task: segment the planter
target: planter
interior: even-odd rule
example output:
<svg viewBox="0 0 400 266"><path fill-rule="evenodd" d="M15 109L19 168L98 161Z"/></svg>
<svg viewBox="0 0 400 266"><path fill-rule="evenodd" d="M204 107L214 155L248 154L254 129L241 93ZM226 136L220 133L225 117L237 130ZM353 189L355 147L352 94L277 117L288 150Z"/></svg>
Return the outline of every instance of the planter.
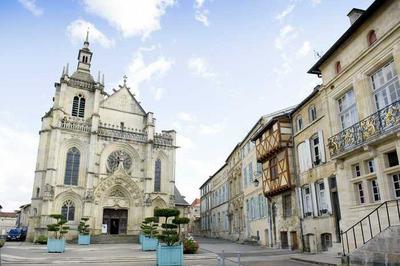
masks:
<svg viewBox="0 0 400 266"><path fill-rule="evenodd" d="M183 256L183 246L182 244L175 246L171 246L163 245L159 244L157 248L157 265L160 266L173 266L171 265L178 266L182 266L184 261Z"/></svg>
<svg viewBox="0 0 400 266"><path fill-rule="evenodd" d="M47 241L47 245L48 253L63 253L65 250L65 240L63 239L53 239L49 238Z"/></svg>
<svg viewBox="0 0 400 266"><path fill-rule="evenodd" d="M90 235L83 235L79 234L78 239L78 244L81 245L90 245Z"/></svg>
<svg viewBox="0 0 400 266"><path fill-rule="evenodd" d="M151 238L149 237L143 236L142 239L142 251L152 251L157 250L158 241L159 240L155 238Z"/></svg>
<svg viewBox="0 0 400 266"><path fill-rule="evenodd" d="M139 234L139 244L142 244L144 236L143 234Z"/></svg>

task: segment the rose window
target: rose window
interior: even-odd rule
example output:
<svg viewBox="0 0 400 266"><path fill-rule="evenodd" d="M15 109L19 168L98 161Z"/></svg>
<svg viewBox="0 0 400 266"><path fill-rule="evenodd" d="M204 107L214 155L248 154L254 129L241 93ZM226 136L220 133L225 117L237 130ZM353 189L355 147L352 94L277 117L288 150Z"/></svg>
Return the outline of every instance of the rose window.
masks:
<svg viewBox="0 0 400 266"><path fill-rule="evenodd" d="M109 172L114 172L118 167L120 163L121 163L124 169L128 171L131 168L132 164L132 160L129 154L124 151L113 151L109 156L107 160L107 167Z"/></svg>

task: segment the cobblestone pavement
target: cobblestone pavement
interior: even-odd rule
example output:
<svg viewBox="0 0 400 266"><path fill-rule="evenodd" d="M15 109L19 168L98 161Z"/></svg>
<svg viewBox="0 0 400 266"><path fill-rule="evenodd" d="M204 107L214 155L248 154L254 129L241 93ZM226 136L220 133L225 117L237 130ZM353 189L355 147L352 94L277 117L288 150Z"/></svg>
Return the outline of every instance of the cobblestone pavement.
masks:
<svg viewBox="0 0 400 266"><path fill-rule="evenodd" d="M46 246L36 245L26 242L7 242L5 246L0 250L1 254L1 265L97 265L141 265L146 266L155 265L156 256L155 252L142 252L139 244L93 244L89 246L81 246L73 244L67 244L65 253L59 254L51 254L47 253ZM269 249L264 247L237 244L227 241L211 239L199 238L200 248L198 254L190 255L185 255L185 265L218 265L218 261L223 262L219 257L224 257L226 266L238 265L238 251L240 255L240 264L245 266L249 265L262 266L274 265L278 266L305 265L312 265L305 263L291 260L290 257L294 253L286 250Z"/></svg>

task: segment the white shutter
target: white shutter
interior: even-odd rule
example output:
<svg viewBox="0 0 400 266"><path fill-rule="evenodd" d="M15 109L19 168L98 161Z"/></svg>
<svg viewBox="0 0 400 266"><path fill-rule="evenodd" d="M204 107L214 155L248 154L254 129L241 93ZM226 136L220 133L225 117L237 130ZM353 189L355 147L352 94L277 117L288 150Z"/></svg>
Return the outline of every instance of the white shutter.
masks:
<svg viewBox="0 0 400 266"><path fill-rule="evenodd" d="M300 143L297 148L297 150L299 165L300 173L304 172L305 170L304 160L303 151L303 146L305 145L304 143Z"/></svg>
<svg viewBox="0 0 400 266"><path fill-rule="evenodd" d="M304 218L303 202L303 196L302 189L298 187L296 189L297 193L297 196L299 200L300 213L300 217L303 218Z"/></svg>
<svg viewBox="0 0 400 266"><path fill-rule="evenodd" d="M312 197L312 204L314 216L318 216L318 210L316 194L315 183L311 183L310 185Z"/></svg>
<svg viewBox="0 0 400 266"><path fill-rule="evenodd" d="M304 150L305 162L306 168L305 171L313 167L312 163L311 148L309 139L307 139L305 141Z"/></svg>
<svg viewBox="0 0 400 266"><path fill-rule="evenodd" d="M329 183L329 179L328 178L324 178L325 194L325 200L327 208L328 213L332 214L332 207L330 193Z"/></svg>
<svg viewBox="0 0 400 266"><path fill-rule="evenodd" d="M320 147L320 158L322 163L325 163L326 161L325 152L325 148L324 143L323 134L322 130L319 130L318 132L318 136Z"/></svg>

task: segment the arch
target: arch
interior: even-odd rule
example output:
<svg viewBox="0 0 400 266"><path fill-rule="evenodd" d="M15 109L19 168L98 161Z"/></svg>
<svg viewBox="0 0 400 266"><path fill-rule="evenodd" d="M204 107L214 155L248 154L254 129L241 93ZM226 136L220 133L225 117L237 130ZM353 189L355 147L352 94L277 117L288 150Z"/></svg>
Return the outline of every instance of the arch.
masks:
<svg viewBox="0 0 400 266"><path fill-rule="evenodd" d="M75 192L74 192L71 188L59 194L55 197L55 199L52 212L55 213L62 213L62 210L64 203L68 202L72 202L74 206L74 219L68 221L79 221L81 217L80 216L82 212L82 207L83 203L80 195Z"/></svg>
<svg viewBox="0 0 400 266"><path fill-rule="evenodd" d="M81 157L79 149L75 147L71 147L67 152L66 158L64 178L64 185L73 185L77 186L78 184L80 163Z"/></svg>
<svg viewBox="0 0 400 266"><path fill-rule="evenodd" d="M377 41L377 37L375 32L376 31L372 30L367 34L367 41L369 46L371 46L373 44Z"/></svg>
<svg viewBox="0 0 400 266"><path fill-rule="evenodd" d="M62 205L61 209L61 213L65 219L65 220L70 221L74 221L75 219L75 205L73 201L71 200L66 200Z"/></svg>
<svg viewBox="0 0 400 266"><path fill-rule="evenodd" d="M86 178L86 172L87 156L88 152L87 150L87 146L84 142L79 139L75 138L70 138L72 139L67 139L60 145L58 158L57 163L60 167L58 173L57 179L59 184L64 184L65 173L66 171L66 166L67 154L70 149L74 147L78 149L80 153L79 173L78 177L78 181L77 186L85 186Z"/></svg>
<svg viewBox="0 0 400 266"><path fill-rule="evenodd" d="M338 60L335 64L335 73L338 74L342 71L342 68L340 60L339 62Z"/></svg>
<svg viewBox="0 0 400 266"><path fill-rule="evenodd" d="M132 163L130 169L126 170L127 173L133 176L138 176L141 174L139 173L141 166L140 168L141 158L139 154L139 153L134 147L127 143L109 143L102 151L100 157L100 174L106 175L110 174L107 169L107 160L109 156L111 153L119 150L125 152L129 155L132 160Z"/></svg>
<svg viewBox="0 0 400 266"><path fill-rule="evenodd" d="M156 198L152 200L152 206L155 208L153 209L160 208L165 208L167 207L167 203L159 196L156 197Z"/></svg>

